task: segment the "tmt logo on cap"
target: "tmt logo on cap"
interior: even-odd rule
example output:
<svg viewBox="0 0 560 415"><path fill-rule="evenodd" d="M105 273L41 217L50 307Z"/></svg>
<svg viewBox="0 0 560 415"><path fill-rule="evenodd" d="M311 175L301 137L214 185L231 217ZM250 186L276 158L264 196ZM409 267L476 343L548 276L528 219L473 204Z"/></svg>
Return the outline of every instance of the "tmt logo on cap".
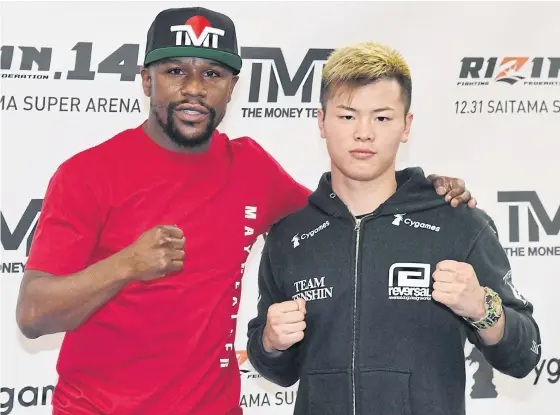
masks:
<svg viewBox="0 0 560 415"><path fill-rule="evenodd" d="M190 46L218 48L218 40L220 36L224 36L225 32L224 30L212 27L209 21L204 16L192 16L186 21L184 25L174 25L170 27L170 32L176 32L176 46Z"/></svg>
<svg viewBox="0 0 560 415"><path fill-rule="evenodd" d="M214 61L232 69L235 76L240 73L242 65L242 59L239 54L235 26L232 20L226 15L201 7L193 7L189 8L172 8L161 11L156 17L148 29L144 62L145 66L164 59L197 57Z"/></svg>

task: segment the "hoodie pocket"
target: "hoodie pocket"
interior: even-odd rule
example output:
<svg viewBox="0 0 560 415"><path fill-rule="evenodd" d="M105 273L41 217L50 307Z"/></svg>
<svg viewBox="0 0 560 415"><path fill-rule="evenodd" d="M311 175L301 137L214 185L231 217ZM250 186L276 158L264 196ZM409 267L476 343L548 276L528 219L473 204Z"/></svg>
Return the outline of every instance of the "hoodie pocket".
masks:
<svg viewBox="0 0 560 415"><path fill-rule="evenodd" d="M410 394L410 380L411 372L406 370L388 369L361 369L359 377L359 393L357 397L357 401L360 414L375 415L411 415Z"/></svg>
<svg viewBox="0 0 560 415"><path fill-rule="evenodd" d="M331 370L323 371L310 371L307 375L307 408L306 415L339 415L350 414L351 405L350 386L350 376L347 371Z"/></svg>

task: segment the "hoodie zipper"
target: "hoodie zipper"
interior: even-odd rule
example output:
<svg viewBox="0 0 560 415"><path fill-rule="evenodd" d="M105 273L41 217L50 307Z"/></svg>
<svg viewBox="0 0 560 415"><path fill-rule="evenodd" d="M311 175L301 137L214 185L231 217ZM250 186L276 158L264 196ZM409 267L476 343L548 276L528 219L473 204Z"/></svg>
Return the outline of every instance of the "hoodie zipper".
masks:
<svg viewBox="0 0 560 415"><path fill-rule="evenodd" d="M351 367L352 383L352 411L353 415L357 415L356 402L356 384L355 380L356 352L357 347L356 340L356 326L357 304L358 273L360 243L361 225L363 220L374 215L370 214L362 218L356 218L354 230L356 233L354 275L354 294L352 340L352 363Z"/></svg>

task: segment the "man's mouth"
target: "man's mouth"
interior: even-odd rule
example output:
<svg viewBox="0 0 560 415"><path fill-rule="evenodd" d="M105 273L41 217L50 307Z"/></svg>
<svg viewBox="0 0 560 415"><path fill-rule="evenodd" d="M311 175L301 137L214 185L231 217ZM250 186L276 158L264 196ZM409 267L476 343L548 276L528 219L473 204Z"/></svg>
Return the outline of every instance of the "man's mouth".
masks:
<svg viewBox="0 0 560 415"><path fill-rule="evenodd" d="M177 106L175 110L178 118L184 122L193 123L199 122L203 121L207 119L210 113L206 108L200 105L190 104L182 104Z"/></svg>
<svg viewBox="0 0 560 415"><path fill-rule="evenodd" d="M177 116L180 120L185 122L192 123L201 122L207 119L209 115L209 112L205 112L197 110L191 109L183 109L181 110L176 110Z"/></svg>
<svg viewBox="0 0 560 415"><path fill-rule="evenodd" d="M182 104L177 106L176 110L183 112L198 114L204 114L208 113L208 111L205 107L201 105L191 104Z"/></svg>
<svg viewBox="0 0 560 415"><path fill-rule="evenodd" d="M189 110L185 109L183 110L178 110L181 112L186 114L195 115L203 114L203 112L195 110Z"/></svg>

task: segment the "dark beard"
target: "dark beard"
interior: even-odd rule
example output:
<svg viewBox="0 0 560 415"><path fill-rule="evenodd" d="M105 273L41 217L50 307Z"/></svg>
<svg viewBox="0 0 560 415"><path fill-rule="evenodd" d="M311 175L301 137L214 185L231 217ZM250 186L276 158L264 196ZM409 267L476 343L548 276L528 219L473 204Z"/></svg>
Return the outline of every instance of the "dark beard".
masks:
<svg viewBox="0 0 560 415"><path fill-rule="evenodd" d="M153 106L152 109L158 123L164 132L170 139L174 143L179 147L188 148L195 148L203 146L209 142L216 127L216 112L213 108L201 103L197 103L209 111L210 117L205 130L197 137L187 137L181 134L177 127L176 123L173 117L174 112L179 105L188 103L186 102L179 102L175 103L170 103L167 109L167 120L166 124L157 112ZM195 125L192 123L184 123L187 125Z"/></svg>

